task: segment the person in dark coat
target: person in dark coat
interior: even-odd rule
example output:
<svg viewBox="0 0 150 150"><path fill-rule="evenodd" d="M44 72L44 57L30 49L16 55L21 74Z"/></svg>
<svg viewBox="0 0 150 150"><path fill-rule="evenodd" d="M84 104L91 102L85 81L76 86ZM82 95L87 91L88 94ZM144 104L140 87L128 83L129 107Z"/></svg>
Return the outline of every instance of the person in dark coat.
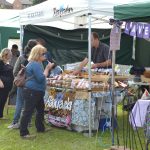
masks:
<svg viewBox="0 0 150 150"><path fill-rule="evenodd" d="M12 56L11 50L7 48L5 48L1 51L0 56L0 119L4 119L3 115L4 107L8 97L9 91L11 90L13 83L13 78L14 80L13 73L13 68L10 64L9 66L9 62Z"/></svg>

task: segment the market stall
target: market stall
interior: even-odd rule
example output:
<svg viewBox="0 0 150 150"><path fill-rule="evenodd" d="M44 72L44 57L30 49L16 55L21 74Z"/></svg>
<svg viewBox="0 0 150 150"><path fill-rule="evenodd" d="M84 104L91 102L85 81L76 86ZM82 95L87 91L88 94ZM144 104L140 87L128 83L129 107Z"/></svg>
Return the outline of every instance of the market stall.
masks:
<svg viewBox="0 0 150 150"><path fill-rule="evenodd" d="M86 72L82 72L79 76L75 76L70 73L71 72L65 71L64 70L63 74L53 77L49 78L47 78L47 91L45 97L45 104L47 112L47 122L56 126L61 127L65 127L69 129L78 131L79 132L83 132L88 130L89 122L89 116L88 112L89 110L88 95L89 91L88 89L89 85L88 80L88 75ZM100 126L101 130L104 130L110 127L111 123L110 124L111 118L111 101L112 103L111 96L110 85L109 81L111 77L108 73L108 72L103 73L97 72L93 72L91 78L91 87L92 87L91 91L92 95L91 104L91 124L92 130L97 130ZM126 80L128 78L124 76L116 76L116 81L122 81ZM119 91L119 84L116 82L116 87L118 87L116 91L116 97L120 94ZM101 121L99 125L99 120L103 120L105 119L106 121L102 123Z"/></svg>
<svg viewBox="0 0 150 150"><path fill-rule="evenodd" d="M50 22L49 26L53 26L53 23L55 23L61 27L66 27L65 23L66 24L71 24L75 26L76 22L70 22L69 19L70 18L80 17L79 21L83 16L87 17L86 21L81 23L77 24L79 29L82 25L88 28L88 56L89 60L88 75L88 81L89 85L88 90L88 97L89 107L88 111L89 117L89 136L91 136L91 94L92 90L91 85L91 38L91 27L95 27L96 23L99 27L99 24L104 23L108 23L109 17L109 16L113 15L113 7L118 4L127 3L127 2L121 2L116 1L114 2L106 1L100 0L102 1L92 0L83 0L71 1L65 0L61 1L59 0L53 1L49 0L40 4L23 10L20 15L20 24L23 25L31 24L35 24L43 22ZM21 35L23 35L23 26L21 26ZM134 2L136 1L130 0L128 2Z"/></svg>

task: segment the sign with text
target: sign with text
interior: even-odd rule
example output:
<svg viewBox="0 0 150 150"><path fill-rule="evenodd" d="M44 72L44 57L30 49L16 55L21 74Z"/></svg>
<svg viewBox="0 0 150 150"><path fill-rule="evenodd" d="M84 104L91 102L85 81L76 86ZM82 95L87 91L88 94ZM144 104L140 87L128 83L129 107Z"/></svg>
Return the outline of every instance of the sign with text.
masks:
<svg viewBox="0 0 150 150"><path fill-rule="evenodd" d="M124 33L129 34L127 35L135 36L141 38L149 39L150 37L150 24L141 23L135 22L127 22L125 28Z"/></svg>
<svg viewBox="0 0 150 150"><path fill-rule="evenodd" d="M121 31L120 27L115 26L111 29L110 38L110 50L119 50L120 48L120 43L121 35Z"/></svg>

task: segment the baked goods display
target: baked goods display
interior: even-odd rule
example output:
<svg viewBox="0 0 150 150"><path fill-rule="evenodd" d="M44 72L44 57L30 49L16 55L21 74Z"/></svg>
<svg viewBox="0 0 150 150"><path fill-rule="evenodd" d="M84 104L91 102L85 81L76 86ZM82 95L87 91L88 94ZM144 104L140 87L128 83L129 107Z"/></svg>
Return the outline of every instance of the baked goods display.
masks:
<svg viewBox="0 0 150 150"><path fill-rule="evenodd" d="M64 88L80 90L88 90L90 85L89 84L88 77L88 73L86 72L82 72L80 75L76 76L72 74L70 74L72 73L67 71L62 74L57 76L55 76L52 78L47 78L47 85L49 85L51 87ZM99 91L108 90L109 86L109 83L111 76L109 75L98 73L92 73L91 78L91 88L94 92L95 89L96 91L99 90ZM115 76L117 82L117 80L121 80L121 81L126 79L125 77L117 76L116 77ZM118 83L114 84L117 85L117 84Z"/></svg>

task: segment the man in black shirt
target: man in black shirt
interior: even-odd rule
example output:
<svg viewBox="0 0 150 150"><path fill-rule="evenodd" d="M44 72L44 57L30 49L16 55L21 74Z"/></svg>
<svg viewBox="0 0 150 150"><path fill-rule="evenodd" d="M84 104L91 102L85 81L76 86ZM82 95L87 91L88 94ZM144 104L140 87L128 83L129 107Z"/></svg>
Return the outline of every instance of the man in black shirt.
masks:
<svg viewBox="0 0 150 150"><path fill-rule="evenodd" d="M109 46L101 42L100 42L98 34L96 32L92 32L91 39L91 48L92 46L91 53L91 60L92 60L94 64L91 67L92 69L97 68L110 68L112 64L112 63L111 59L112 55L109 50ZM77 74L82 70L82 69L88 62L88 58L86 57L80 64L78 68L72 73Z"/></svg>

